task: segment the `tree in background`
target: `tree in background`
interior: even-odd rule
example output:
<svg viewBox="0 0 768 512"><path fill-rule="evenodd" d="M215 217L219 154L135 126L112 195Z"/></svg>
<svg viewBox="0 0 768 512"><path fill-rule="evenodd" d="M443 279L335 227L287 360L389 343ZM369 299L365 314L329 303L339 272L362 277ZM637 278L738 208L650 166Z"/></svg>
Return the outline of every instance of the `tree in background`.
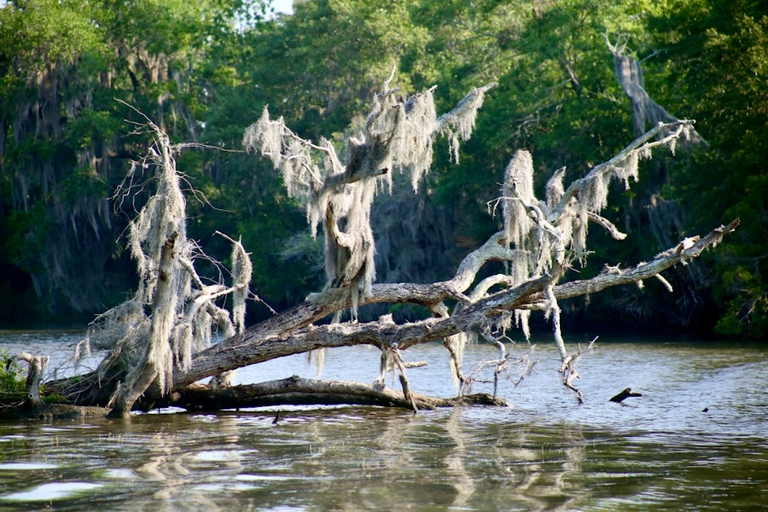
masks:
<svg viewBox="0 0 768 512"><path fill-rule="evenodd" d="M617 197L603 215L632 236L617 248L600 231L590 234L590 246L603 258L629 265L636 253L648 258L678 239L715 223L709 203L726 199L744 218L743 241L722 268L712 259L674 275L674 297L657 285L640 292L622 287L589 300L563 303L581 323L612 318L706 332L731 304L720 329L760 337L764 291L760 175L764 166L751 148L760 148L761 104L762 2L740 2L731 7L698 0L679 2L671 8L642 0L612 3L578 0L507 2L377 2L321 0L297 3L294 15L265 19L265 6L257 2L156 3L10 1L0 14L1 121L2 211L0 218L0 287L31 305L38 295L52 311L95 311L118 302L130 287L132 267L124 242L113 243L134 211L114 213L105 200L129 170L128 158L144 154L150 139L126 136L125 119L140 119L112 98L127 100L166 128L173 141L194 140L239 151L242 132L269 104L301 138L316 140L323 134L340 151L349 135L365 124L361 112L393 65L397 65L396 85L406 90L434 89L437 110L450 109L474 83L499 82L485 104L499 115L480 117L474 138L466 143L457 166L446 153L438 153L415 198L401 193L372 207L379 280L427 282L448 278L461 260L501 226L487 213L486 198L495 196L514 147L530 150L538 167L533 188L542 195L550 172L566 165L569 179L585 175L591 163L610 159L632 136L632 106L615 77L604 38L628 37L628 54L643 62L647 92L676 116L701 119L701 131L713 150L693 157L659 158L641 164L643 179L627 192L614 185ZM242 233L246 247L271 246L277 251L253 251L254 285L263 299L279 310L292 306L323 283L322 247L302 230L302 214L267 164L234 152L185 152L178 161L202 195L189 203L189 234L224 260L230 246L213 232ZM31 129L35 104L48 105L45 120L61 133L52 137ZM37 84L41 63L53 63L59 70L42 90ZM712 196L713 174L729 177ZM412 185L398 174L393 187L404 192ZM717 271L728 276L728 287L712 283ZM265 318L269 311L251 307L251 318ZM397 307L407 318L418 318L418 310ZM588 264L582 275L597 275L602 269ZM20 311L16 300L2 311ZM25 127L17 141L14 122ZM296 267L301 279L287 280ZM46 316L28 309L23 316ZM754 193L742 194L745 181ZM58 122L48 115L60 111Z"/></svg>
<svg viewBox="0 0 768 512"><path fill-rule="evenodd" d="M737 215L743 219L740 234L725 251L713 254L704 261L705 278L698 283L708 302L712 327L722 334L764 339L768 334L768 225L768 91L765 86L768 79L768 3L759 1L716 2L712 1L694 1L674 4L671 8L648 18L649 39L661 50L658 57L667 77L658 83L669 103L679 104L682 113L700 120L697 129L709 143L709 150L698 152L684 165L676 166L665 191L666 195L677 200L687 215L687 224L693 229L728 216Z"/></svg>
<svg viewBox="0 0 768 512"><path fill-rule="evenodd" d="M91 313L115 301L130 287L130 265L122 246L113 242L126 226L126 214L111 209L109 196L128 171L130 160L142 155L150 140L126 136L125 118L136 119L136 114L115 99L126 101L148 113L175 138L196 140L201 129L198 119L204 112L205 93L196 73L218 33L231 25L232 6L222 3L157 2L150 0L129 3L108 1L99 2L34 0L6 3L0 11L0 99L0 144L3 196L0 230L5 236L1 264L5 275L28 275L48 314L38 311L39 317Z"/></svg>

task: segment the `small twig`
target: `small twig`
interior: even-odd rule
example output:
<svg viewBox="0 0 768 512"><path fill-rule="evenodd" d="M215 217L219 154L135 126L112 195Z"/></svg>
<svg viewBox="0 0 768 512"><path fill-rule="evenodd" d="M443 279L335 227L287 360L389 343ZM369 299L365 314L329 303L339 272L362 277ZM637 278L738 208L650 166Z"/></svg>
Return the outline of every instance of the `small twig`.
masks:
<svg viewBox="0 0 768 512"><path fill-rule="evenodd" d="M584 398L582 393L575 385L573 381L581 377L576 370L576 366L582 355L587 353L593 350L594 345L598 338L596 336L589 344L586 350L582 352L580 346L578 351L565 357L561 366L558 371L562 374L564 387L565 386L574 392L580 405L584 404Z"/></svg>

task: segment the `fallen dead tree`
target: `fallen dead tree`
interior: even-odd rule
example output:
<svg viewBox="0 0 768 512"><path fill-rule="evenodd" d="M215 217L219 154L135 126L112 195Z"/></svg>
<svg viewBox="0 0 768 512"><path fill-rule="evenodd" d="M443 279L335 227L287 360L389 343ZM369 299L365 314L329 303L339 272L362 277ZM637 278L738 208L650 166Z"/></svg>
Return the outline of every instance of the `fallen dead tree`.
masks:
<svg viewBox="0 0 768 512"><path fill-rule="evenodd" d="M410 409L430 409L463 405L484 405L505 406L509 405L505 399L496 399L486 394L478 394L448 398L436 398L413 393L406 398L402 393L387 387L353 382L311 380L293 376L282 380L223 388L212 388L206 385L194 384L186 387L159 403L180 407L190 410L218 410L290 405L361 405L405 408Z"/></svg>
<svg viewBox="0 0 768 512"><path fill-rule="evenodd" d="M470 137L484 95L494 84L474 89L450 112L437 117L431 90L405 98L387 83L375 100L362 133L348 139L343 159L329 141L311 142L298 137L280 119L272 121L267 110L245 133L244 146L270 159L282 176L289 194L305 204L312 235L323 229L327 282L325 288L294 307L246 329L243 316L251 269L246 249L233 240L232 283L205 285L195 270L194 261L203 251L185 238L186 213L174 156L187 146L173 146L161 129L148 120L146 126L156 140L142 167L154 169L155 191L131 227L130 245L142 279L134 297L97 319L81 347L85 350L92 344L109 347L109 352L94 373L46 383L46 390L57 393L76 405L109 407L113 416L125 416L133 409L172 405L193 409L217 409L289 404L373 404L418 409L470 403L503 404L502 398L463 395L477 377L462 370L462 353L469 337L480 337L500 346L500 358L489 362L496 383L500 372L510 361L503 344L508 329L517 324L527 336L530 311L544 311L550 318L562 364L560 379L582 399L574 380L579 352L569 352L561 332L559 301L653 278L666 282L660 273L695 258L736 228L738 220L700 237L687 238L648 261L623 270L613 265L594 278L560 283L572 266L587 259L586 236L590 222L620 240L626 236L600 214L607 204L609 185L614 178L629 186L638 176L638 162L652 157L653 152L694 136L692 121L675 120L653 126L611 159L564 187L564 168L550 178L543 200L534 196L532 154L518 150L507 168L501 197L489 202L489 210L503 216L503 228L464 259L451 279L429 284L375 284L374 239L370 221L371 202L391 183L392 172L409 171L415 189L429 170L435 137L447 136L453 158L458 159L460 142ZM378 379L372 384L311 381L295 378L253 385L229 387L228 377L235 369L285 356L356 344L377 347L382 353ZM460 396L453 399L424 398L410 389L403 349L434 341L440 341L449 353ZM358 307L374 303L415 303L430 309L433 318L397 325L389 315L372 322L358 322ZM479 272L491 261L505 261L508 272L478 279ZM211 346L212 331L218 328L227 338ZM400 390L385 387L388 374L398 379ZM221 307L221 297L234 297L232 310ZM195 383L212 377L209 385ZM520 378L531 368L526 362Z"/></svg>

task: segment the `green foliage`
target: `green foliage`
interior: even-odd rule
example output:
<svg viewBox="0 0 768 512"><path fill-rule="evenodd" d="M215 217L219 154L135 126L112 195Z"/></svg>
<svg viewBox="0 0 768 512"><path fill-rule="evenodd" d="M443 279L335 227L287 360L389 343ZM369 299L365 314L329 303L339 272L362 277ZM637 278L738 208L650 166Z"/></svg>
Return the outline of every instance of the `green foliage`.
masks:
<svg viewBox="0 0 768 512"><path fill-rule="evenodd" d="M0 351L0 397L5 398L9 396L22 396L25 391L25 381L21 370L15 361L11 361L11 357L6 351Z"/></svg>
<svg viewBox="0 0 768 512"><path fill-rule="evenodd" d="M33 260L26 259L28 254L40 252L49 224L44 208L37 206L27 211L17 210L10 213L8 225L10 229L10 234L7 240L6 253L9 262L27 270L34 271Z"/></svg>
<svg viewBox="0 0 768 512"><path fill-rule="evenodd" d="M73 62L78 60L82 54L93 52L99 53L107 50L98 26L93 21L97 14L97 4L84 0L26 0L22 1L9 1L0 11L0 39L3 43L2 57L26 68L18 71L29 73L41 70L55 62Z"/></svg>
<svg viewBox="0 0 768 512"><path fill-rule="evenodd" d="M194 138L199 129L195 116L205 114L205 97L195 72L217 33L232 29L235 5L222 1L196 3L178 2L102 0L95 2L76 0L56 1L34 0L7 3L0 11L0 178L12 201L1 203L9 245L0 266L28 273L32 280L12 278L13 283L28 282L51 312L71 319L73 311L98 312L122 294L131 268L115 243L132 213L132 204L124 211L112 211L106 201L126 174L130 158L139 158L146 150L146 136L125 137L132 129L125 119L142 120L133 110L114 100L123 99L167 127L179 141Z"/></svg>
<svg viewBox="0 0 768 512"><path fill-rule="evenodd" d="M692 226L696 230L739 217L741 222L737 235L708 259L707 271L713 276L705 283L717 305L724 313L717 323L716 330L723 334L765 339L768 335L768 206L768 92L765 85L768 81L768 3L748 0L721 2L698 0L675 5L667 13L649 19L650 34L667 49L663 55L668 77L667 96L685 106L687 116L698 119L697 128L710 143L709 152L699 155L671 177L669 193L676 196L689 214Z"/></svg>
<svg viewBox="0 0 768 512"><path fill-rule="evenodd" d="M466 30L456 33L448 22L442 39L449 49L462 48L460 54L468 63L447 61L438 91L445 89L443 83L457 80L476 83L483 74L493 76L499 83L486 102L471 141L464 146L460 164L453 167L440 162L434 176L435 196L445 205L460 205L462 222L457 226L457 237L470 248L499 227L499 220L488 217L486 202L500 195L499 187L505 167L516 150L524 148L532 152L536 171L536 186L541 196L546 182L557 168L567 166L566 182L582 176L594 165L611 157L632 139L630 107L613 75L611 57L602 35L618 24L629 8L623 4L619 7L586 1L567 1L541 7L531 2L516 7L498 2L484 2L480 14L474 15L475 6L454 5L454 14ZM594 259L600 263L592 268L582 269L580 275L596 273L604 262L633 261L643 240L606 244L599 233L594 233L590 246L599 252ZM646 198L650 193L641 187L627 193L617 186L611 198L612 209L605 214L612 220L619 221L626 217L630 202L640 194ZM471 62L483 62L484 68L471 71ZM659 184L651 180L647 190L658 188ZM474 46L477 53L463 53ZM658 252L658 246L645 250Z"/></svg>

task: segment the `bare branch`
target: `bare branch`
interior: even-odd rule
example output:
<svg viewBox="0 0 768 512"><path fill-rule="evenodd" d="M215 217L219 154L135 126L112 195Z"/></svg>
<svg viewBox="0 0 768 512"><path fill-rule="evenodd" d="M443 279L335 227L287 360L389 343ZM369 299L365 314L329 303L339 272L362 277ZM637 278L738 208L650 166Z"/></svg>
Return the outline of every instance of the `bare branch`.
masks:
<svg viewBox="0 0 768 512"><path fill-rule="evenodd" d="M625 233L621 232L617 229L615 225L608 220L594 212L589 212L589 220L594 222L604 228L614 239L619 240L624 240L627 236Z"/></svg>
<svg viewBox="0 0 768 512"><path fill-rule="evenodd" d="M602 179L622 166L623 162L627 161L632 155L640 155L645 156L649 150L657 146L666 145L681 135L687 127L693 127L693 121L687 120L681 120L670 123L660 123L653 127L627 146L615 156L606 162L595 167L584 177L574 181L565 191L557 204L551 211L548 217L550 222L554 224L563 216L570 203L571 199L583 193L597 179ZM651 141L655 136L663 132L670 133L658 141Z"/></svg>
<svg viewBox="0 0 768 512"><path fill-rule="evenodd" d="M254 328L199 353L193 360L192 366L186 374L175 377L174 386L178 388L216 373L223 367L239 367L264 361L281 356L306 352L318 346L333 347L360 345L387 346L396 340L401 350L416 345L442 339L496 319L506 312L517 309L545 309L548 305L543 291L550 278L545 276L482 299L466 307L452 316L441 319L431 319L408 324L383 326L378 323L340 324L294 328L280 332L273 332L276 324L272 324L272 329ZM651 277L681 262L698 256L704 249L720 242L723 236L733 231L739 223L737 219L727 226L718 228L688 248L677 250L680 244L644 265L614 275L602 274L587 280L575 281L555 286L551 292L557 300L594 293L608 287L631 283ZM367 303L376 301L419 302L428 297L433 300L445 296L444 288L431 285L412 285L377 285ZM295 314L328 310L311 303L304 303Z"/></svg>

